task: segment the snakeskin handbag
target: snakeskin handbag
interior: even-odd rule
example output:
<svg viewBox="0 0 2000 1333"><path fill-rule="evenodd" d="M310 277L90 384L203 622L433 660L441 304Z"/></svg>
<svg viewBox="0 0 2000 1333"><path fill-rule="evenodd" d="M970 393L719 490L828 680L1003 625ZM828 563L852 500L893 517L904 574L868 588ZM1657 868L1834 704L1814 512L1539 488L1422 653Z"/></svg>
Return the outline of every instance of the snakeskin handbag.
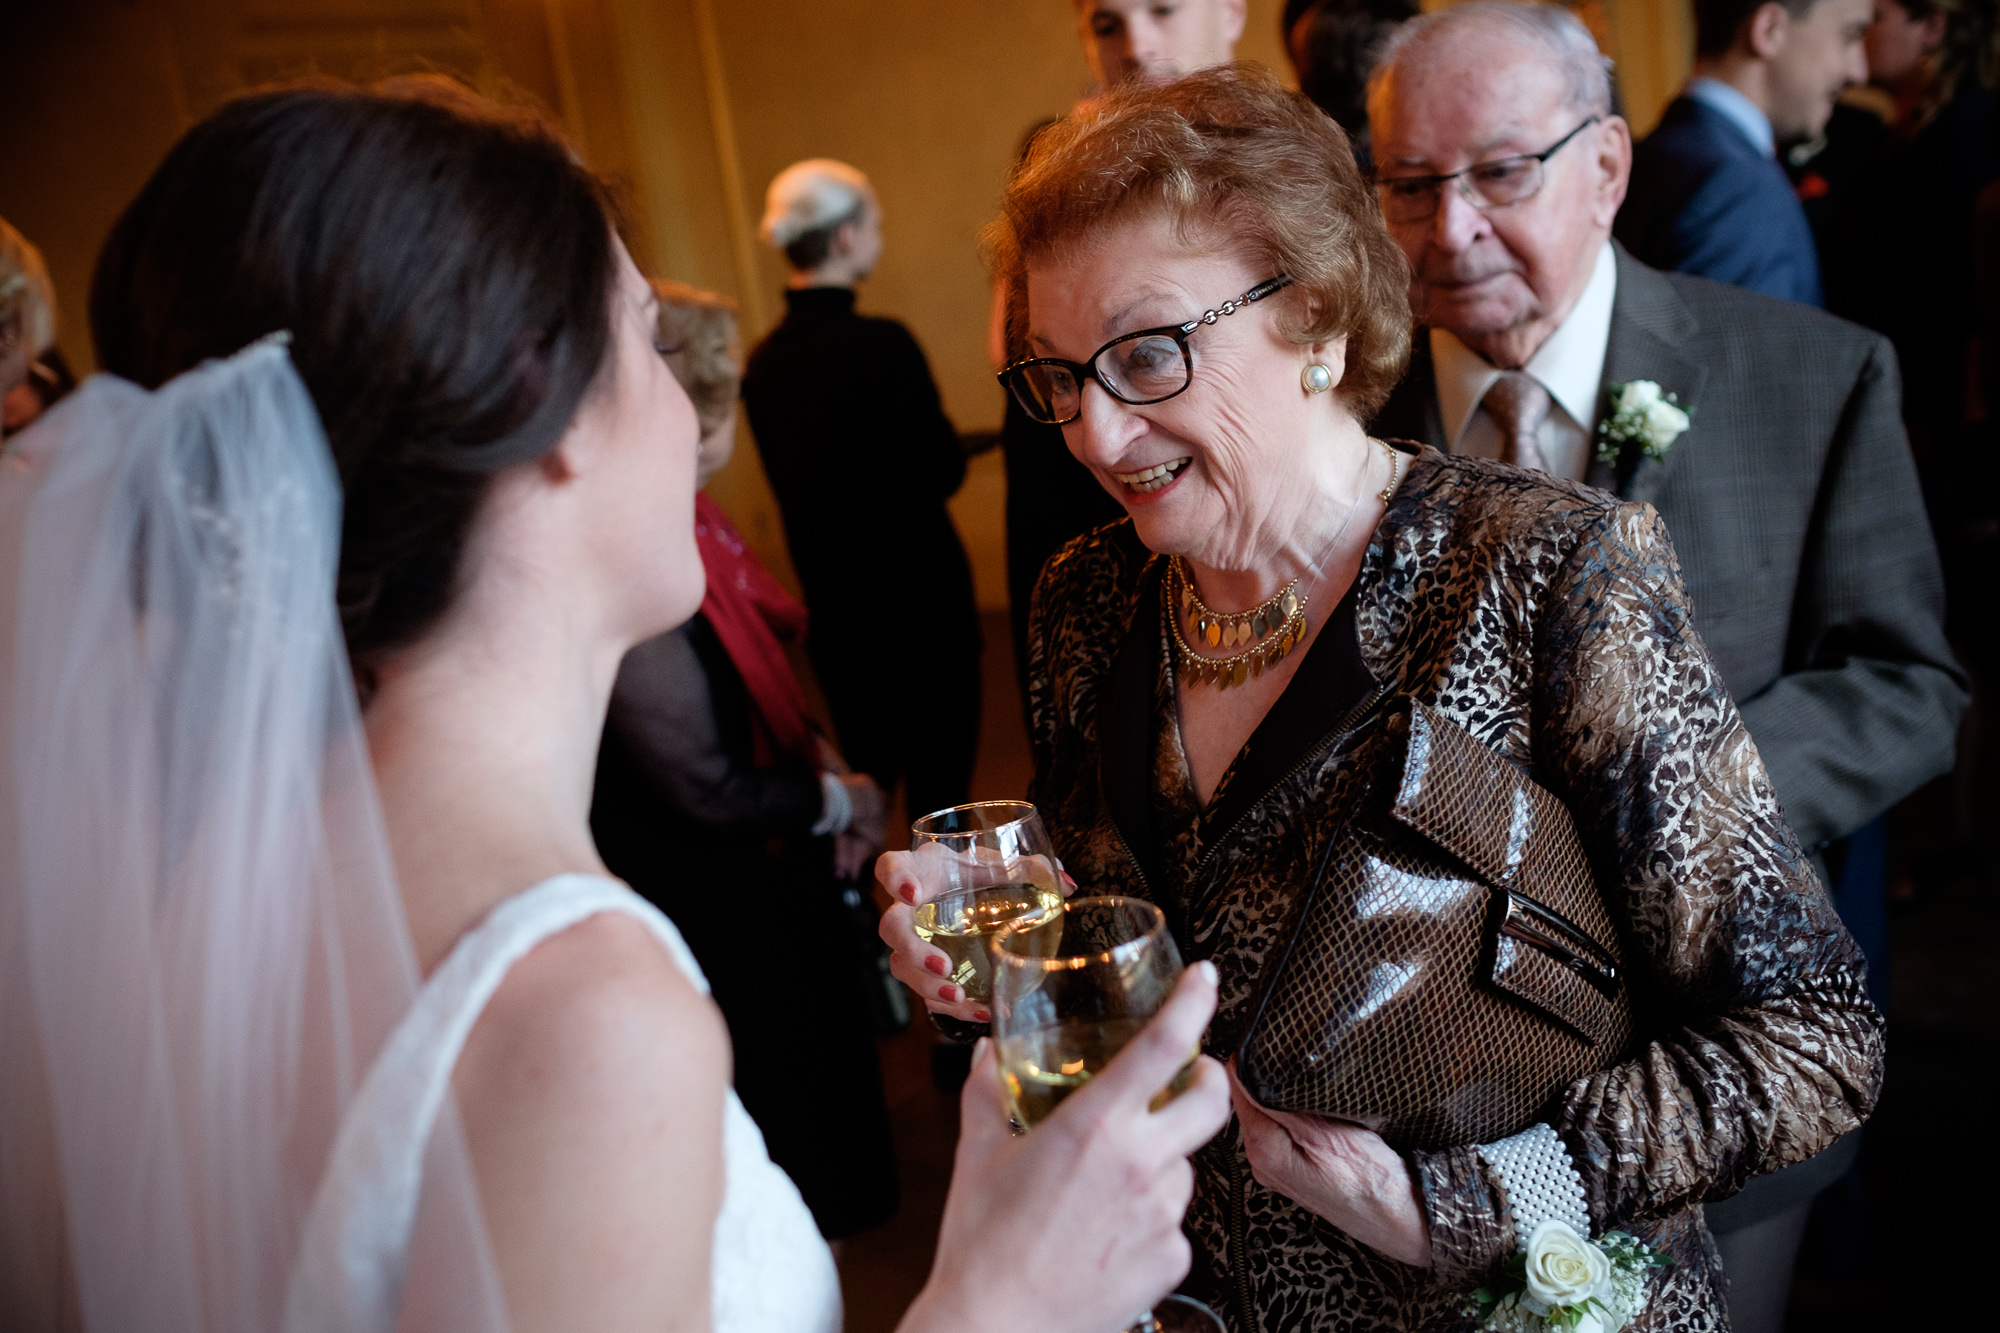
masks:
<svg viewBox="0 0 2000 1333"><path fill-rule="evenodd" d="M1618 1061L1632 1036L1633 1018L1616 935L1565 805L1445 717L1420 702L1402 698L1353 757L1371 775L1350 826L1333 837L1296 909L1287 939L1269 966L1237 1053L1237 1074L1264 1106L1356 1122L1375 1130L1400 1151L1495 1141L1528 1127L1570 1081Z"/></svg>

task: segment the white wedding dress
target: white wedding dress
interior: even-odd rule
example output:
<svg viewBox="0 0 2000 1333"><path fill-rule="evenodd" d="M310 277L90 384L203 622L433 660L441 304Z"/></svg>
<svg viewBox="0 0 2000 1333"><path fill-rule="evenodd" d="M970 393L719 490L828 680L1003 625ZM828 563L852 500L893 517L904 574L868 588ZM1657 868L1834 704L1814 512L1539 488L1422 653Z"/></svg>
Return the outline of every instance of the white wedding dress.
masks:
<svg viewBox="0 0 2000 1333"><path fill-rule="evenodd" d="M540 942L601 911L622 912L646 925L689 979L706 994L707 982L671 920L623 884L605 877L573 874L552 878L502 903L464 937L426 981L351 1105L308 1225L287 1320L288 1333L393 1322L422 1180L421 1159L469 1031L511 966ZM715 1229L712 1277L714 1333L837 1333L841 1322L840 1291L832 1257L792 1181L770 1161L760 1132L731 1089L725 1091L723 1151L727 1187Z"/></svg>
<svg viewBox="0 0 2000 1333"><path fill-rule="evenodd" d="M311 399L278 334L152 390L95 375L0 455L0 1325L33 1333L395 1333L503 1333L508 1322L450 1083L464 1040L511 965L542 940L602 910L644 922L692 981L707 986L674 926L620 883L595 876L558 876L499 905L423 979L408 934L334 598L342 515L339 477ZM724 1091L725 1198L715 1226L712 1300L715 1333L834 1333L841 1316L831 1254L732 1091Z"/></svg>

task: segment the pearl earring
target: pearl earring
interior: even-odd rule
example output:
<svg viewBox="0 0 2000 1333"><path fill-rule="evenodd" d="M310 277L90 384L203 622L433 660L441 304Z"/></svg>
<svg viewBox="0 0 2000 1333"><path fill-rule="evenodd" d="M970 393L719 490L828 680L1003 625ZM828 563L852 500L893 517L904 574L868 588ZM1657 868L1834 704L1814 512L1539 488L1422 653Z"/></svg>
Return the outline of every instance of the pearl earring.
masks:
<svg viewBox="0 0 2000 1333"><path fill-rule="evenodd" d="M1333 386L1333 373L1326 365L1319 363L1311 363L1303 369L1301 379L1304 390L1309 394L1318 394L1326 391Z"/></svg>

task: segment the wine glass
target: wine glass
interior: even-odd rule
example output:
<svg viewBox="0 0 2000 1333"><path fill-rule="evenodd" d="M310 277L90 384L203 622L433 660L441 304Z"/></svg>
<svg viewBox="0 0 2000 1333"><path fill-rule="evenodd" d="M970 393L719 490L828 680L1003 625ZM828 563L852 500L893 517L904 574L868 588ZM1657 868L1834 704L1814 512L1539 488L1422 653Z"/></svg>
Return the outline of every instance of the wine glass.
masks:
<svg viewBox="0 0 2000 1333"><path fill-rule="evenodd" d="M1010 800L978 802L935 812L913 822L911 852L927 897L914 909L913 926L918 936L947 954L953 966L947 979L961 988L968 1000L991 1004L993 970L987 943L994 933L1018 920L1046 926L1055 921L1063 899L1060 871L1046 829L1032 803Z"/></svg>
<svg viewBox="0 0 2000 1333"><path fill-rule="evenodd" d="M1109 896L1072 899L1060 905L1052 922L1016 921L992 936L994 1035L1001 1081L1019 1122L1031 1130L1133 1039L1166 1001L1184 969L1161 910L1142 899ZM1191 1298L1171 1296L1131 1326L1127 1333L1224 1333L1215 1313ZM1192 1080L1196 1049L1151 1104L1155 1111L1186 1089Z"/></svg>

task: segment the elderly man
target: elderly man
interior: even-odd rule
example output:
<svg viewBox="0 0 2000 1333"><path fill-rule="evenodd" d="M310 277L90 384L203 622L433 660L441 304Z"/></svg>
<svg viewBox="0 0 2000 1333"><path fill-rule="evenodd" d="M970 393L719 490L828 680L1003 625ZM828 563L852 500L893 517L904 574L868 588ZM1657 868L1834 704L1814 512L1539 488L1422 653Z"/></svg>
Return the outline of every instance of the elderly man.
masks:
<svg viewBox="0 0 2000 1333"><path fill-rule="evenodd" d="M1417 20L1400 31L1371 84L1370 115L1384 216L1412 266L1412 303L1421 324L1408 375L1374 424L1374 432L1540 469L1653 504L1671 527L1702 636L1727 680L1799 840L1817 851L1863 825L1949 766L1967 690L1942 634L1942 580L1899 417L1897 364L1886 340L1804 306L1639 264L1609 239L1632 161L1629 129L1613 112L1607 66L1583 26L1558 6L1477 1ZM1847 1167L1852 1139L1814 1160L1756 1182L1710 1221L1747 1227L1744 1248L1724 1242L1739 1330L1765 1322L1751 1309L1760 1272L1783 1289L1811 1195Z"/></svg>

